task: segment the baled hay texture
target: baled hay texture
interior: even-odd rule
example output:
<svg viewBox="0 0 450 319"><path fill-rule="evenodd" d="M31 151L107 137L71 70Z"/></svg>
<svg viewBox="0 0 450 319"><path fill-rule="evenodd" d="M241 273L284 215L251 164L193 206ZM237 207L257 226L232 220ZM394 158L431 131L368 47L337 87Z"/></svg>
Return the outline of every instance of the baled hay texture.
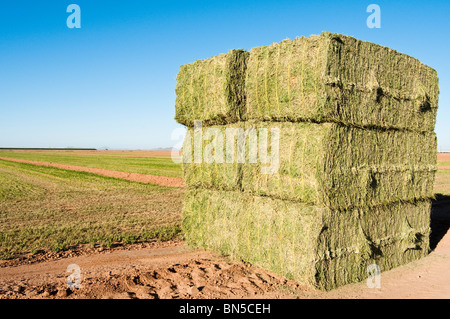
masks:
<svg viewBox="0 0 450 319"><path fill-rule="evenodd" d="M247 106L246 119L290 121L336 122L362 127L376 127L406 129L416 131L433 131L437 113L439 89L437 72L416 59L383 46L324 31L321 35L284 41L267 46L252 48L248 62L245 79Z"/></svg>
<svg viewBox="0 0 450 319"><path fill-rule="evenodd" d="M183 166L184 177L188 186L222 190L241 190L255 194L325 206L337 209L359 206L371 206L401 200L410 200L424 198L433 196L433 186L436 167L436 139L434 133L368 130L343 126L331 123L294 123L247 122L221 126L207 127L200 131L207 139L202 142L200 163L194 163L194 130L190 129L185 141L183 152L184 161ZM275 166L271 156L276 154L271 148L271 137L273 129L279 129L279 167L273 174L263 174L262 169L271 165L262 163L260 149L256 163L251 163L249 145L252 132L258 143L257 147L267 151L268 159ZM239 140L232 135L227 135L227 131L240 128L245 142L244 151L245 159L239 163L237 155L237 145L233 148L227 146L227 137L235 143ZM216 132L220 133L221 138L207 137L206 132ZM234 154L234 161L227 163L228 151ZM267 136L267 146L262 143L261 136ZM210 162L206 160L208 154L212 154ZM222 139L222 148L217 142ZM191 143L190 151L186 144Z"/></svg>
<svg viewBox="0 0 450 319"><path fill-rule="evenodd" d="M374 207L368 210L356 210L337 212L322 207L312 206L263 197L252 196L238 192L225 192L197 189L189 189L186 195L185 205L183 213L183 227L187 242L194 247L210 249L253 264L302 283L326 290L368 278L367 267L375 262L384 271L424 256L429 252L429 223L431 203L427 200L410 203L397 203L386 206Z"/></svg>
<svg viewBox="0 0 450 319"><path fill-rule="evenodd" d="M183 144L182 161L183 177L187 185L191 187L197 187L212 188L220 190L240 190L242 179L242 161L238 164L238 149L237 147L238 135L227 134L227 130L239 134L239 129L244 133L244 123L243 122L221 126L204 127L200 129L189 128ZM195 145L201 145L197 148L201 152L196 155ZM227 147L227 143L233 146L235 148Z"/></svg>
<svg viewBox="0 0 450 319"><path fill-rule="evenodd" d="M411 200L432 197L435 171L437 146L435 133L428 133L386 130L387 131L361 129L329 123L320 124L310 123L264 123L246 123L246 129L253 128L259 133L261 128L266 128L268 132L277 127L279 131L279 170L274 174L262 174L261 168L268 165L259 162L254 165L246 161L243 168L242 190L255 194L325 206L335 209L372 206L402 200ZM271 145L270 141L266 144Z"/></svg>
<svg viewBox="0 0 450 319"><path fill-rule="evenodd" d="M199 60L192 63L181 66L180 71L177 77L175 109L176 109L175 119L180 123L193 128L195 120L202 120L204 125L232 123L238 121L241 117L240 113L245 111L244 76L249 52L241 50L231 50L227 54L223 54L204 60Z"/></svg>

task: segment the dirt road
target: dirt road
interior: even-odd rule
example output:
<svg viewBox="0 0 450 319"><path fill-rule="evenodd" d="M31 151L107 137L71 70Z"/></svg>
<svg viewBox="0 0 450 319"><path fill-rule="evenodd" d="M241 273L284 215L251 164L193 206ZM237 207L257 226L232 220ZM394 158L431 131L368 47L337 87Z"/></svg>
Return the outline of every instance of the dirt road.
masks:
<svg viewBox="0 0 450 319"><path fill-rule="evenodd" d="M0 268L0 298L231 298L272 296L281 298L279 287L284 286L293 290L299 290L298 285L272 273L241 263L236 263L210 252L190 249L182 242L176 242L165 247L158 247L128 250L122 249L34 264ZM72 264L80 266L81 284L79 289L68 290L66 280L70 273L66 273L67 267Z"/></svg>
<svg viewBox="0 0 450 319"><path fill-rule="evenodd" d="M235 262L211 252L190 249L182 241L148 248L111 250L87 255L31 264L0 268L0 298L298 298L450 298L450 234L446 234L440 241L437 247L428 257L381 274L381 289L367 287L365 282L345 286L329 292L318 291L304 287L275 274L240 262ZM79 289L68 289L66 281L70 273L66 272L67 267L72 264L80 266L81 284Z"/></svg>

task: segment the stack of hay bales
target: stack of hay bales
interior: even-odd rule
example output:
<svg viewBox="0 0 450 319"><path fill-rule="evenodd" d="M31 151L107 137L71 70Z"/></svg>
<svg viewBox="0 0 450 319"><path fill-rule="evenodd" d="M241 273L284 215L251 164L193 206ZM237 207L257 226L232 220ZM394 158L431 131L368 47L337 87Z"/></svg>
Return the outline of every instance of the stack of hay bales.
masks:
<svg viewBox="0 0 450 319"><path fill-rule="evenodd" d="M367 278L367 267L375 263L384 271L426 255L429 250L430 216L437 148L434 130L439 93L437 72L413 58L385 47L337 34L324 32L320 35L284 41L267 46L254 48L249 52L238 50L182 66L177 78L176 120L189 127L183 150L183 172L188 186L183 213L183 226L187 242L196 247L211 249L248 262L317 288L328 289ZM260 133L272 128L279 129L279 169L273 174L262 174L265 163L249 161L251 130L259 137ZM245 161L236 161L237 149L230 150L207 131L226 133L228 128L240 129L243 133ZM200 142L204 153L210 154L215 160L209 161L195 153L193 145ZM202 121L202 127L193 127L196 120Z"/></svg>

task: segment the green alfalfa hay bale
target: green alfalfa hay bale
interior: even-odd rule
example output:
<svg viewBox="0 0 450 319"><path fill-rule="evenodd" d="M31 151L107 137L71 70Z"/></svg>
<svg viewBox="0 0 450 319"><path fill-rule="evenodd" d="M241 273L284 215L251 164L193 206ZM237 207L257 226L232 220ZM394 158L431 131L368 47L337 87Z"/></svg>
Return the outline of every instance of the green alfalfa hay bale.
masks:
<svg viewBox="0 0 450 319"><path fill-rule="evenodd" d="M326 206L335 209L372 206L402 200L413 200L433 196L434 175L436 170L436 138L434 133L387 130L370 130L343 126L339 124L329 123L247 122L244 129L254 128L258 135L268 133L268 154L272 154L271 131L277 129L279 133L279 169L273 174L263 174L262 169L267 164L262 164L260 159L256 163L244 162L242 170L242 190L253 194Z"/></svg>
<svg viewBox="0 0 450 319"><path fill-rule="evenodd" d="M421 240L418 241L402 239L397 240L372 248L376 252L376 258L362 258L357 254L349 254L330 259L323 259L318 261L315 265L317 287L326 290L333 289L346 284L362 281L367 279L369 275L368 267L371 265L377 265L381 272L386 271L419 259L425 257L429 252L428 243L429 232L420 234ZM337 274L335 277L328 274Z"/></svg>
<svg viewBox="0 0 450 319"><path fill-rule="evenodd" d="M400 200L410 200L432 196L436 158L436 141L434 133L425 133L369 130L347 127L330 123L319 124L311 123L261 123L248 122L221 126L205 127L198 131L197 143L201 145L200 161L195 164L194 151L195 138L194 129L189 129L185 142L183 154L183 167L184 177L188 186L225 190L242 190L256 194L327 206L336 209L358 206L370 206ZM270 137L272 128L280 131L279 159L280 163L278 171L273 174L262 174L261 169L264 165L260 160L254 164L250 163L248 147L251 129L255 130L256 141L262 142L258 134L260 129L265 129L268 134L268 154L272 154ZM246 159L242 162L237 162L237 139L230 133L234 160L228 162L228 130L240 130L244 138ZM213 134L206 139L207 132L219 132L220 138ZM219 158L213 158L219 150L219 143L221 146ZM211 160L207 162L207 154L212 154Z"/></svg>
<svg viewBox="0 0 450 319"><path fill-rule="evenodd" d="M197 189L191 189L186 194L185 204L183 212L183 226L186 242L195 247L210 249L254 264L269 270L275 270L284 275L282 265L286 258L282 254L292 254L293 247L299 248L298 254L306 257L297 261L297 269L301 272L312 269L313 247L308 234L308 227L299 227L301 223L313 226L314 210L310 209L311 213L305 212L297 217L295 209L285 209L283 203L262 198L253 198L238 192L222 192ZM288 231L274 231L280 225L274 222L292 220L290 233L294 234L298 240L290 243ZM281 250L277 253L274 249L273 245L274 241ZM263 204L266 199L272 206ZM275 217L279 211L284 217L279 216ZM285 227L290 226L286 222Z"/></svg>
<svg viewBox="0 0 450 319"><path fill-rule="evenodd" d="M195 120L202 120L204 125L232 123L237 122L241 117L241 112L245 112L244 74L245 76L246 62L250 53L243 50L230 50L227 54L223 54L204 60L198 60L193 63L181 66L180 70L177 76L175 110L175 119L180 123L193 128Z"/></svg>
<svg viewBox="0 0 450 319"><path fill-rule="evenodd" d="M248 62L245 81L247 104L245 119L288 121L340 122L347 125L404 129L419 131L433 131L437 112L439 88L437 72L416 59L383 46L324 31L321 35L287 40L267 46L252 48Z"/></svg>
<svg viewBox="0 0 450 319"><path fill-rule="evenodd" d="M428 200L411 203L400 202L364 210L360 209L338 212L322 207L301 204L264 197L252 196L239 192L223 192L199 189L188 189L183 212L183 228L187 242L194 247L210 249L253 264L308 285L323 289L330 289L367 278L367 266L376 262L384 271L424 256L428 253L429 218L431 205Z"/></svg>
<svg viewBox="0 0 450 319"><path fill-rule="evenodd" d="M216 126L196 128L189 128L184 140L183 147L182 167L184 180L189 187L196 187L211 188L221 190L238 190L241 188L242 174L242 163L238 163L238 146L237 148L239 130L244 131L244 123L239 122L237 123L220 126ZM235 135L226 132L230 130L237 134ZM234 145L232 147L227 145Z"/></svg>

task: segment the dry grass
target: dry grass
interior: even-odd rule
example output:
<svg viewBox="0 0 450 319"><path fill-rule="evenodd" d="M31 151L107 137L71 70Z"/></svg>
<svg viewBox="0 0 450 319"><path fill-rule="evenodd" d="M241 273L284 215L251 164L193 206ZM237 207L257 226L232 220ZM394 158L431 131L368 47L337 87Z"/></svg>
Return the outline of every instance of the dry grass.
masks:
<svg viewBox="0 0 450 319"><path fill-rule="evenodd" d="M437 174L436 172L434 187L434 194L450 195L450 169L438 169ZM446 166L445 163L449 161L450 157L450 153L438 153L437 158L437 166Z"/></svg>
<svg viewBox="0 0 450 319"><path fill-rule="evenodd" d="M450 195L450 170L438 170L437 174L436 172L435 180L434 193L437 194Z"/></svg>
<svg viewBox="0 0 450 319"><path fill-rule="evenodd" d="M174 163L171 158L160 158L136 157L129 153L124 156L100 156L97 154L82 154L74 152L60 151L55 152L29 151L22 151L0 150L0 156L4 157L27 160L49 162L61 164L72 165L95 168L119 171L133 173L147 174L160 176L177 177L181 177L181 165Z"/></svg>
<svg viewBox="0 0 450 319"><path fill-rule="evenodd" d="M141 241L163 240L175 238L180 232L180 218L183 190L132 182L99 176L92 174L24 164L0 161L0 259L13 258L20 254L45 250L64 250L78 244L89 243L95 245L111 246L114 242L131 243Z"/></svg>

